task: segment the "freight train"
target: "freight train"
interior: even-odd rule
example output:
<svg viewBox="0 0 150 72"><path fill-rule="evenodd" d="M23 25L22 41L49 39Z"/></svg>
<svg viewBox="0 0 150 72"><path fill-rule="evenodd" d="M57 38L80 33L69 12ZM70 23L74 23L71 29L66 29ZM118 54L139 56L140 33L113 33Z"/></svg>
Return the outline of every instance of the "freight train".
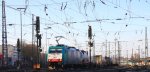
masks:
<svg viewBox="0 0 150 72"><path fill-rule="evenodd" d="M78 48L68 46L66 45L61 44L54 46L50 46L48 50L48 54L47 56L48 62L48 66L54 68L62 68L75 67L73 68L78 67L82 67L86 66L89 62L88 57L88 53L86 51L77 49Z"/></svg>

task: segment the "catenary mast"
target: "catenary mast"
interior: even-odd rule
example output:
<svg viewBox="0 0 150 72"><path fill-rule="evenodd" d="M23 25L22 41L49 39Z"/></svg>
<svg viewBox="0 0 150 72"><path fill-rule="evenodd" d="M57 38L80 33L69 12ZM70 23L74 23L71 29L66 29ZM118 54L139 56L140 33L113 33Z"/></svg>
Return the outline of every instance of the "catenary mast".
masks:
<svg viewBox="0 0 150 72"><path fill-rule="evenodd" d="M7 41L7 33L6 20L5 7L5 2L6 1L2 0L2 52L3 56L2 61L2 65L7 66L8 62L8 54Z"/></svg>

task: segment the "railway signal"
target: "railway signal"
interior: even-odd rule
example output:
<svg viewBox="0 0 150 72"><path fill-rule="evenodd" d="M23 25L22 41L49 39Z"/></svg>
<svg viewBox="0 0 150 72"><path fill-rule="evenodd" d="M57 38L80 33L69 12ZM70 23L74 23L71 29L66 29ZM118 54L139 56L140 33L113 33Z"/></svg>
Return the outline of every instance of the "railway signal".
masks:
<svg viewBox="0 0 150 72"><path fill-rule="evenodd" d="M40 33L40 20L38 15L36 18L36 32L39 33Z"/></svg>
<svg viewBox="0 0 150 72"><path fill-rule="evenodd" d="M90 69L91 67L91 47L93 47L93 43L91 42L92 36L92 29L90 25L88 29L88 33L89 43L88 41L89 47L89 51L90 55L88 56L90 56L89 61L90 59Z"/></svg>
<svg viewBox="0 0 150 72"><path fill-rule="evenodd" d="M20 45L20 41L21 40L17 39L17 46L19 52Z"/></svg>
<svg viewBox="0 0 150 72"><path fill-rule="evenodd" d="M21 46L20 45L20 41L21 40L17 39L17 46L18 56L17 67L18 69L20 65L19 63L20 61L19 62L20 54L20 50L21 52L20 48Z"/></svg>
<svg viewBox="0 0 150 72"><path fill-rule="evenodd" d="M41 40L42 38L40 33L39 35L40 31L40 19L38 15L36 18L36 30L37 44L37 62L34 66L35 69L40 69L40 52L42 51L41 46Z"/></svg>
<svg viewBox="0 0 150 72"><path fill-rule="evenodd" d="M91 26L89 26L88 33L88 38L91 39L92 39L92 30Z"/></svg>

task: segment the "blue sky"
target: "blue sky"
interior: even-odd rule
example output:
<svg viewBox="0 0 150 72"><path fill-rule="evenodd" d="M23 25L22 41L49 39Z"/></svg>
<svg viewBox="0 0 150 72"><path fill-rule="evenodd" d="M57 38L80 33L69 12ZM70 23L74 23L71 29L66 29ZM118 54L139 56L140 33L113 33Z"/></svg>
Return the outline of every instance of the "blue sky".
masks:
<svg viewBox="0 0 150 72"><path fill-rule="evenodd" d="M66 38L60 40L60 43L63 43L68 45L72 45L81 48L79 49L83 49L87 48L86 43L88 39L87 35L88 25L92 26L93 33L96 45L96 50L97 54L101 54L105 52L105 47L101 44L107 40L107 41L114 42L115 37L116 39L117 37L118 41L122 41L121 43L121 47L124 55L126 54L125 50L129 50L129 54L131 54L132 47L137 53L138 44L139 45L141 45L141 49L145 50L144 49L145 26L146 27L148 28L148 38L149 40L150 23L149 19L150 15L150 1L146 0L5 0L6 2L6 12L7 24L16 24L12 26L7 26L8 36L8 44L12 44L15 45L16 43L17 38L20 38L20 12L13 9L11 8L20 8L28 6L25 13L22 12L23 34L23 38L27 43L31 43L32 27L30 24L32 23L32 13L36 16L40 16L41 25L42 43L42 47L45 48L46 46L46 31L44 28L50 27L52 28L47 30L47 38L51 39L47 39L49 44L56 44L55 39L56 36L63 36ZM112 54L113 53L114 47L114 43L111 43ZM138 40L143 40L142 43L139 43ZM77 22L75 23L67 23L69 22ZM88 21L95 21L93 22L86 22ZM0 23L1 21L3 19L0 19ZM115 20L117 19L122 19L120 20ZM0 32L1 30L3 28L0 28ZM0 38L1 41L3 39L1 38ZM123 41L127 41L128 42L123 42ZM99 20L101 21L96 21Z"/></svg>

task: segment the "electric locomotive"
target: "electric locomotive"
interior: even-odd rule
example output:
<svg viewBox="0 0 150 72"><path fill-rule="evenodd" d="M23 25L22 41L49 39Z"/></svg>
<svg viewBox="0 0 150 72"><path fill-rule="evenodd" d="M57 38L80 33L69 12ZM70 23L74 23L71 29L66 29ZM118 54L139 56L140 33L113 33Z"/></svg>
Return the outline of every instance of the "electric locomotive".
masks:
<svg viewBox="0 0 150 72"><path fill-rule="evenodd" d="M48 64L50 67L57 68L62 68L75 67L79 67L79 65L82 66L80 65L85 65L85 63L88 63L88 56L86 51L77 49L78 48L67 46L68 45L58 44L60 45L52 46L49 47L47 59L48 59Z"/></svg>

